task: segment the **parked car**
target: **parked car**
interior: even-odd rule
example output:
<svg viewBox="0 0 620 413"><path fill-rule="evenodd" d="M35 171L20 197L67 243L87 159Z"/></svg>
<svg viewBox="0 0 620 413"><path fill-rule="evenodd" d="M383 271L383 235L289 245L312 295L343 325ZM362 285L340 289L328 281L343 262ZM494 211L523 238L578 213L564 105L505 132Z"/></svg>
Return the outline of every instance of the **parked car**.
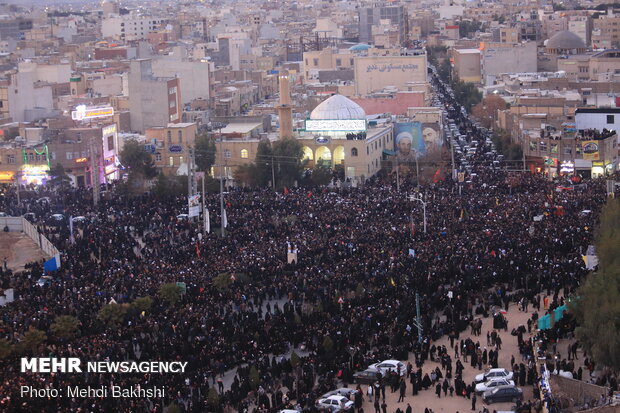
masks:
<svg viewBox="0 0 620 413"><path fill-rule="evenodd" d="M496 387L501 386L515 386L514 381L503 378L493 378L486 382L476 384L475 388L476 394L480 395L486 391L491 390Z"/></svg>
<svg viewBox="0 0 620 413"><path fill-rule="evenodd" d="M189 219L189 215L187 214L180 214L178 215L177 216L177 220L181 221L183 220L187 220Z"/></svg>
<svg viewBox="0 0 620 413"><path fill-rule="evenodd" d="M388 371L398 372L400 376L404 376L406 373L406 368L405 364L397 360L384 360L384 361L370 365L368 369L374 369L380 371L384 376L388 374Z"/></svg>
<svg viewBox="0 0 620 413"><path fill-rule="evenodd" d="M87 221L87 218L83 216L75 216L77 217L73 217L72 219L74 223L82 223Z"/></svg>
<svg viewBox="0 0 620 413"><path fill-rule="evenodd" d="M366 370L354 373L354 382L357 384L372 384L381 379L382 375L379 371L372 369L368 369Z"/></svg>
<svg viewBox="0 0 620 413"><path fill-rule="evenodd" d="M0 212L0 217L6 217L10 216L8 214L4 212Z"/></svg>
<svg viewBox="0 0 620 413"><path fill-rule="evenodd" d="M478 374L475 378L476 383L486 382L493 378L504 378L508 380L513 380L513 372L507 370L503 368L494 368L488 370L481 374Z"/></svg>
<svg viewBox="0 0 620 413"><path fill-rule="evenodd" d="M325 408L332 412L344 412L352 410L354 406L354 402L348 399L347 397L338 395L334 395L322 399L318 399L316 403L316 407L320 409Z"/></svg>
<svg viewBox="0 0 620 413"><path fill-rule="evenodd" d="M354 401L355 394L358 392L356 389L349 388L343 387L344 388L339 388L335 390L333 390L324 394L320 397L321 399L331 397L329 396L337 395L344 396L348 398L350 400Z"/></svg>
<svg viewBox="0 0 620 413"><path fill-rule="evenodd" d="M482 398L485 403L490 404L498 402L515 402L518 400L523 400L523 393L521 389L516 387L508 386L500 386L488 391L484 392Z"/></svg>

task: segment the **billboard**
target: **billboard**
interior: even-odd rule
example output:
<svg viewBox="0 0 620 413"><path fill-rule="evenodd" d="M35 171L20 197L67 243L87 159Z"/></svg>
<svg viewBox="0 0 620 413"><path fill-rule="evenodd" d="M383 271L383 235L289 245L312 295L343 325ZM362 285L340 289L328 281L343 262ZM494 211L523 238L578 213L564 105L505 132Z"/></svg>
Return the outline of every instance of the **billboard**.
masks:
<svg viewBox="0 0 620 413"><path fill-rule="evenodd" d="M305 131L314 131L318 132L325 131L347 131L351 132L366 131L366 121L363 119L344 119L340 120L336 119L330 120L321 120L307 119L305 122Z"/></svg>
<svg viewBox="0 0 620 413"><path fill-rule="evenodd" d="M422 123L422 135L425 149L425 153L429 153L434 152L440 150L443 143L441 136L440 128L438 123Z"/></svg>
<svg viewBox="0 0 620 413"><path fill-rule="evenodd" d="M422 124L419 122L408 122L404 123L396 123L394 126L395 146L396 158L399 163L408 163L416 161L416 156L420 156L426 152L422 130Z"/></svg>
<svg viewBox="0 0 620 413"><path fill-rule="evenodd" d="M189 197L188 198L188 215L190 218L199 216L200 210L200 195L193 195Z"/></svg>
<svg viewBox="0 0 620 413"><path fill-rule="evenodd" d="M599 143L596 141L582 141L582 152L584 160L599 160Z"/></svg>
<svg viewBox="0 0 620 413"><path fill-rule="evenodd" d="M86 105L78 105L75 110L71 112L72 119L79 121L87 119L93 119L111 116L115 115L114 114L114 107L86 107Z"/></svg>

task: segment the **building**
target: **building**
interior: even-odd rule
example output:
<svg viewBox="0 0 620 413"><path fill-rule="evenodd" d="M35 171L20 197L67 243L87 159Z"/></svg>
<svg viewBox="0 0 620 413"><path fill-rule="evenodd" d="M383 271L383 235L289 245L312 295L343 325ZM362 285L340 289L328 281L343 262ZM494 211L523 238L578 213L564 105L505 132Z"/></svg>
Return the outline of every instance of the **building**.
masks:
<svg viewBox="0 0 620 413"><path fill-rule="evenodd" d="M145 132L145 147L148 152L152 154L154 160L155 166L166 174L172 174L176 175L187 174L187 166L190 147L195 147L195 142L197 131L197 125L194 123L172 123L162 127L147 128Z"/></svg>
<svg viewBox="0 0 620 413"><path fill-rule="evenodd" d="M101 24L101 29L102 37L125 41L147 39L149 34L158 31L166 24L166 19L155 17L128 15L123 16L112 16L104 19Z"/></svg>
<svg viewBox="0 0 620 413"><path fill-rule="evenodd" d="M147 128L167 125L171 123L179 123L182 119L181 87L179 78L156 78L153 73L150 59L141 59L131 61L128 83L131 130L143 132Z"/></svg>
<svg viewBox="0 0 620 413"><path fill-rule="evenodd" d="M575 112L575 116L576 128L579 130L594 129L602 132L604 128L608 130L620 131L620 108L578 108Z"/></svg>
<svg viewBox="0 0 620 413"><path fill-rule="evenodd" d="M543 129L537 133L530 134L525 137L523 143L525 156L534 171L543 172L550 177L576 174L586 177L594 178L611 174L618 169L618 136L616 132L606 130L602 132L595 129L575 129L573 125L565 124L564 130L555 131Z"/></svg>
<svg viewBox="0 0 620 413"><path fill-rule="evenodd" d="M378 172L381 168L382 155L384 150L392 151L394 147L392 123L367 122L364 110L357 104L351 100L341 95L334 95L319 104L310 114L310 118L305 121L305 129L299 133L298 138L303 147L304 159L308 160L308 166L312 168L319 165L333 168L338 165L344 169L345 177L360 182Z"/></svg>
<svg viewBox="0 0 620 413"><path fill-rule="evenodd" d="M482 43L480 47L481 66L481 76L484 85L493 85L498 76L505 73L525 73L537 71L537 47L535 42L525 42L516 44L500 43Z"/></svg>
<svg viewBox="0 0 620 413"><path fill-rule="evenodd" d="M413 55L366 56L357 57L354 61L355 93L358 96L364 96L388 87L396 88L398 90L407 90L414 85L427 84L427 59L424 53Z"/></svg>
<svg viewBox="0 0 620 413"><path fill-rule="evenodd" d="M397 27L399 36L401 42L405 42L409 33L408 26L408 16L406 8L401 5L388 5L379 3L371 7L362 7L359 12L359 41L365 43L371 43L373 40L373 32L372 27L381 24L381 20L389 20L390 24Z"/></svg>
<svg viewBox="0 0 620 413"><path fill-rule="evenodd" d="M460 80L465 82L480 83L481 79L481 51L478 49L452 49L453 68L454 74Z"/></svg>
<svg viewBox="0 0 620 413"><path fill-rule="evenodd" d="M180 86L183 91L181 103L186 104L197 99L209 99L211 95L211 80L210 65L208 61L194 61L186 59L164 57L152 59L152 68L154 76L160 78L178 78L180 82Z"/></svg>
<svg viewBox="0 0 620 413"><path fill-rule="evenodd" d="M613 47L617 48L620 47L620 31L618 31L620 24L620 16L613 15L603 15L596 19L593 19L593 24L592 43L594 47Z"/></svg>

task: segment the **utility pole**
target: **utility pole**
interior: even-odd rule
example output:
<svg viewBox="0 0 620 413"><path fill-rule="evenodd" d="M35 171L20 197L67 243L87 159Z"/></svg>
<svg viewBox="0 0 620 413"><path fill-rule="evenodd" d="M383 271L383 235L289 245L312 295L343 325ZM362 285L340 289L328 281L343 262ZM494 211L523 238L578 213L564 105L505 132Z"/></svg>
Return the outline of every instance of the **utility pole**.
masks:
<svg viewBox="0 0 620 413"><path fill-rule="evenodd" d="M422 327L421 323L420 306L419 295L416 291L416 317L418 332L418 341L421 342L423 341L422 334Z"/></svg>
<svg viewBox="0 0 620 413"><path fill-rule="evenodd" d="M203 172L202 179L202 203L203 223L203 235L206 236L207 232L207 214L205 198L205 180L206 174L207 173Z"/></svg>
<svg viewBox="0 0 620 413"><path fill-rule="evenodd" d="M272 172L272 185L274 192L276 191L275 180L275 173L274 158L272 154L271 166Z"/></svg>
<svg viewBox="0 0 620 413"><path fill-rule="evenodd" d="M396 173L397 187L397 192L400 192L400 186L399 169L399 162L398 158L396 159L397 163Z"/></svg>
<svg viewBox="0 0 620 413"><path fill-rule="evenodd" d="M94 137L91 137L90 142L91 180L92 187L93 193L93 206L97 206L99 201L100 195L99 167L99 162L98 151L96 146Z"/></svg>
<svg viewBox="0 0 620 413"><path fill-rule="evenodd" d="M427 223L426 206L426 202L421 199L422 195L420 194L418 199L415 195L410 195L410 200L413 201L418 201L422 204L423 210L423 232L426 233L427 231Z"/></svg>
<svg viewBox="0 0 620 413"><path fill-rule="evenodd" d="M20 171L18 170L15 175L16 191L17 201L18 209L21 205L20 194L20 184L19 179Z"/></svg>
<svg viewBox="0 0 620 413"><path fill-rule="evenodd" d="M220 124L219 131L219 142L220 146L219 150L220 154L220 197L221 219L221 233L222 239L224 236L224 205L223 170L223 160L224 154L222 148L223 139L221 132L222 127Z"/></svg>

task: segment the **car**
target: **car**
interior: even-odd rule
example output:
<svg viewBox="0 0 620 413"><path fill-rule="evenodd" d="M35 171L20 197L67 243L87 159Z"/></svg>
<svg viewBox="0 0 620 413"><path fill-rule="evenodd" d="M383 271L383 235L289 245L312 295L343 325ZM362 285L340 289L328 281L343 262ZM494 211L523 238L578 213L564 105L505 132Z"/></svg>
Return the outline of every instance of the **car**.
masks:
<svg viewBox="0 0 620 413"><path fill-rule="evenodd" d="M72 218L72 221L78 223L82 223L87 221L87 218L83 216L77 216Z"/></svg>
<svg viewBox="0 0 620 413"><path fill-rule="evenodd" d="M476 384L475 388L476 394L480 395L487 391L499 386L515 386L514 381L503 378L493 378L486 382Z"/></svg>
<svg viewBox="0 0 620 413"><path fill-rule="evenodd" d="M189 215L187 214L178 214L176 218L181 221L182 220L187 220L189 219Z"/></svg>
<svg viewBox="0 0 620 413"><path fill-rule="evenodd" d="M363 371L354 373L354 382L357 384L372 384L380 380L382 376L380 372L374 369L368 369Z"/></svg>
<svg viewBox="0 0 620 413"><path fill-rule="evenodd" d="M51 215L51 220L56 221L62 221L64 219L64 215L62 214L55 214Z"/></svg>
<svg viewBox="0 0 620 413"><path fill-rule="evenodd" d="M406 373L406 368L405 364L397 360L384 360L384 361L370 365L368 369L374 369L380 371L384 376L388 374L388 371L398 372L400 376L404 376Z"/></svg>
<svg viewBox="0 0 620 413"><path fill-rule="evenodd" d="M51 283L52 279L52 277L48 276L41 276L37 282L38 287L39 286L42 287Z"/></svg>
<svg viewBox="0 0 620 413"><path fill-rule="evenodd" d="M504 378L508 380L513 380L513 372L507 370L503 368L494 368L488 370L481 374L478 374L475 378L476 383L485 382L493 378Z"/></svg>
<svg viewBox="0 0 620 413"><path fill-rule="evenodd" d="M4 212L0 212L0 217L6 217L10 216L8 214Z"/></svg>
<svg viewBox="0 0 620 413"><path fill-rule="evenodd" d="M320 397L321 399L331 397L329 396L337 395L344 396L348 398L350 400L354 400L355 395L358 391L358 390L350 388L344 387L343 388L339 388L335 390L333 390L324 394Z"/></svg>
<svg viewBox="0 0 620 413"><path fill-rule="evenodd" d="M499 402L515 402L518 400L523 400L523 393L521 389L517 387L509 386L500 386L491 390L484 392L482 397L484 402L488 404Z"/></svg>
<svg viewBox="0 0 620 413"><path fill-rule="evenodd" d="M326 398L321 398L316 401L316 406L319 410L320 408L327 409L331 412L339 412L352 410L354 406L354 402L348 399L347 397L339 395L333 395Z"/></svg>

